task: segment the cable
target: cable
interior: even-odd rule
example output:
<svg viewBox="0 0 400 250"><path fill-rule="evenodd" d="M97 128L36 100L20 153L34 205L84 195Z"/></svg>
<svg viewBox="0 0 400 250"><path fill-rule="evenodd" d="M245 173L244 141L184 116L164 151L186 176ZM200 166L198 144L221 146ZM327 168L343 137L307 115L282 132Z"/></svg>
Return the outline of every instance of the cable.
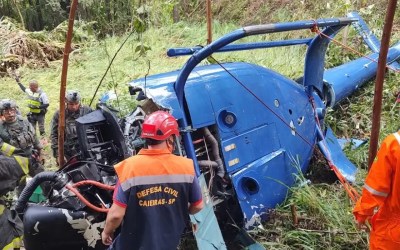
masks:
<svg viewBox="0 0 400 250"><path fill-rule="evenodd" d="M315 21L314 27L311 28L311 31L316 33L320 36L323 36L327 38L333 42L355 53L360 56L365 58L373 62L378 63L378 60L372 58L366 55L365 55L358 51L346 45L327 35L320 31ZM400 71L387 64L386 63L386 68L387 68L397 73L399 73Z"/></svg>
<svg viewBox="0 0 400 250"><path fill-rule="evenodd" d="M253 96L265 107L270 111L279 119L288 127L292 130L293 128L285 121L283 117L282 117L278 114L271 108L260 98L250 89L247 87L238 79L230 72L218 61L213 57L211 55L210 58L211 58L223 69L234 79L235 79L237 83L238 83L247 91ZM314 147L314 145L305 139L301 134L296 131L298 130L294 130L295 133L307 144L311 147Z"/></svg>
<svg viewBox="0 0 400 250"><path fill-rule="evenodd" d="M338 179L345 189L347 193L353 202L356 202L360 196L359 194L350 184L340 172L336 166L333 163L331 159L330 151L328 149L324 135L322 132L321 125L317 116L316 109L316 107L314 99L311 95L309 98L313 108L315 120L318 127L318 128L321 132L320 136L322 137L322 145L326 154L326 158L328 162L329 167L333 170Z"/></svg>
<svg viewBox="0 0 400 250"><path fill-rule="evenodd" d="M333 170L339 180L345 189L347 193L353 202L356 202L360 196L356 190L349 184L345 178L331 160L330 152L327 148L324 136L322 132L321 135L323 142L322 144L325 150L329 167ZM293 128L279 115L272 109L262 100L250 89L247 87L238 79L224 67L221 63L211 56L210 57L233 78L246 90L252 95L265 107L269 110L288 127L291 129ZM312 106L314 115L318 129L322 131L321 126L319 120L317 116L315 103L313 97L309 97ZM300 134L295 130L293 131L305 142L311 147L315 146L307 140ZM311 30L318 30L317 34L323 34L325 37L326 35L320 32L315 25ZM331 39L328 35L327 37Z"/></svg>

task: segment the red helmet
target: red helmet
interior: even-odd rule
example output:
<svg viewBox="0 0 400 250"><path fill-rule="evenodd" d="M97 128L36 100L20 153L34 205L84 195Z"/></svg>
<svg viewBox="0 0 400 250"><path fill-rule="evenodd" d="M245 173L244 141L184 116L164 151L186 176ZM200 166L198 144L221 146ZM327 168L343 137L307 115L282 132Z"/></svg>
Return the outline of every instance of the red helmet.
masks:
<svg viewBox="0 0 400 250"><path fill-rule="evenodd" d="M178 125L175 118L167 112L163 111L156 111L145 118L145 119L142 125L142 129L141 138L148 138L156 140L161 141L165 140L172 135L179 135Z"/></svg>

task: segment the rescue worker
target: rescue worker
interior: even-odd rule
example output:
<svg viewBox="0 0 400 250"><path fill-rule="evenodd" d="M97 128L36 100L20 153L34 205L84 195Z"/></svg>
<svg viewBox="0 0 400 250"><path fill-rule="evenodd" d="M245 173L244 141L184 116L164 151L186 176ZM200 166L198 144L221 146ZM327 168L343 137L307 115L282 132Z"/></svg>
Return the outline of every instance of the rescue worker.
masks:
<svg viewBox="0 0 400 250"><path fill-rule="evenodd" d="M29 172L30 163L28 158L15 155L20 150L4 142L0 138L0 250L18 249L22 246L23 226L22 222L15 211L13 210L14 200L14 189L18 186L20 181L24 179Z"/></svg>
<svg viewBox="0 0 400 250"><path fill-rule="evenodd" d="M375 159L366 178L361 197L354 208L353 213L359 228L362 228L367 222L371 223L372 229L370 233L370 249L373 250L379 249L392 250L400 249L400 198L399 194L400 190L400 131L388 136L384 139Z"/></svg>
<svg viewBox="0 0 400 250"><path fill-rule="evenodd" d="M74 156L76 156L80 151L78 143L75 120L78 118L91 112L93 110L88 106L81 104L81 97L78 91L68 91L65 98L66 105L65 116L65 128L64 155L67 161ZM59 115L59 110L55 112L55 113L52 119L51 126L51 139L53 155L56 159L58 165L58 137Z"/></svg>
<svg viewBox="0 0 400 250"><path fill-rule="evenodd" d="M20 114L19 116L16 104L14 100L7 99L3 99L0 103L0 113L4 116L3 121L0 121L0 138L5 142L21 150L22 150L21 156L27 157L31 157L33 150L36 150L39 156L41 156L42 146L36 136L33 126L24 118Z"/></svg>
<svg viewBox="0 0 400 250"><path fill-rule="evenodd" d="M203 208L203 204L201 192L197 177L196 177L192 160L172 154L174 147L174 138L179 135L178 125L174 117L165 111L156 111L148 116L143 123L141 137L145 138L149 149L142 149L138 155L129 158L114 166L119 180L114 192L113 204L108 213L105 226L102 235L102 240L105 245L111 245L109 249L150 249L155 250L159 249L176 250L188 219L188 215L196 213ZM122 223L120 234L113 240L115 231Z"/></svg>
<svg viewBox="0 0 400 250"><path fill-rule="evenodd" d="M28 104L29 112L27 115L28 120L36 131L36 124L38 124L40 135L43 136L45 135L45 114L47 113L47 109L49 105L49 100L45 92L43 92L39 87L39 83L35 80L31 80L29 83L29 89L22 85L19 77L16 77L16 81L22 91L26 93L28 97Z"/></svg>
<svg viewBox="0 0 400 250"><path fill-rule="evenodd" d="M36 136L33 126L24 118L17 114L17 107L15 101L8 99L3 99L0 103L0 113L4 116L4 120L0 122L0 138L5 142L18 149L19 152L18 155L31 159L33 156L35 159L35 164L33 164L33 167L29 173L32 177L41 172L45 170L40 163L42 160L41 154L42 152L42 146L37 137ZM19 192L21 192L25 185L25 180L21 180L19 188Z"/></svg>

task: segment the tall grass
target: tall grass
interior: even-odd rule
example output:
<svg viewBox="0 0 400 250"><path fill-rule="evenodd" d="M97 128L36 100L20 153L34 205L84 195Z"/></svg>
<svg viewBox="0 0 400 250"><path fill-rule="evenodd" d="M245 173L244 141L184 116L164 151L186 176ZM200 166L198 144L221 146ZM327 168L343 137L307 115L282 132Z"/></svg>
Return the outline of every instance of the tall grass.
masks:
<svg viewBox="0 0 400 250"><path fill-rule="evenodd" d="M357 230L354 224L351 212L353 204L349 200L342 186L337 183L329 185L327 184L315 184L309 183L305 177L300 173L297 177L297 181L298 185L290 188L290 194L288 200L283 204L270 212L270 220L255 232L255 238L268 249L357 249L366 249L368 242L367 234ZM293 217L295 215L298 221L295 225Z"/></svg>

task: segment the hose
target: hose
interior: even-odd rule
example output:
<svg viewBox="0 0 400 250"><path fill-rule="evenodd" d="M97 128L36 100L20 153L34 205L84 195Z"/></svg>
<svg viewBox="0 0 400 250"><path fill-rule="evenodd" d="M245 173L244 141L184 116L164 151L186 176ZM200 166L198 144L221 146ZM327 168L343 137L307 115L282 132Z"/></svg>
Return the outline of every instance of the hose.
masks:
<svg viewBox="0 0 400 250"><path fill-rule="evenodd" d="M212 168L218 167L218 163L214 161L206 160L199 160L198 163L200 167L214 167Z"/></svg>
<svg viewBox="0 0 400 250"><path fill-rule="evenodd" d="M90 208L95 211L104 213L108 213L109 209L108 208L104 208L98 207L92 204L81 194L80 193L76 188L71 185L66 185L66 188L76 195L84 204Z"/></svg>
<svg viewBox="0 0 400 250"><path fill-rule="evenodd" d="M93 185L103 189L113 191L115 187L108 185L96 181L90 180L85 180L73 184L71 185L66 185L66 188L76 195L84 204L95 211L99 212L108 213L109 209L105 208L98 207L89 202L79 191L79 190L75 188L86 185Z"/></svg>
<svg viewBox="0 0 400 250"><path fill-rule="evenodd" d="M53 172L42 172L33 177L33 178L26 186L23 190L16 204L15 209L17 213L21 214L23 213L25 209L29 199L34 192L37 187L42 183L46 181L55 181L57 176L57 173Z"/></svg>
<svg viewBox="0 0 400 250"><path fill-rule="evenodd" d="M206 142L210 143L211 145L212 151L214 158L215 162L218 164L217 169L217 175L221 177L221 178L225 176L226 173L224 167L222 160L220 156L218 143L216 139L207 127L205 127L202 129L205 136Z"/></svg>
<svg viewBox="0 0 400 250"><path fill-rule="evenodd" d="M114 186L107 185L96 181L90 180L85 180L73 184L72 187L76 188L77 187L85 185L93 185L98 187L104 189L112 191L114 190Z"/></svg>
<svg viewBox="0 0 400 250"><path fill-rule="evenodd" d="M57 173L53 172L42 172L35 176L27 185L22 192L17 202L15 209L17 213L22 214L26 207L27 202L37 187L42 183L46 181L55 181L56 177L57 177ZM115 190L113 186L108 185L91 180L86 180L64 186L73 193L87 206L95 211L100 212L106 213L110 210L106 208L101 208L94 205L89 202L76 188L80 186L87 185L93 185L103 189L110 190L110 191Z"/></svg>

